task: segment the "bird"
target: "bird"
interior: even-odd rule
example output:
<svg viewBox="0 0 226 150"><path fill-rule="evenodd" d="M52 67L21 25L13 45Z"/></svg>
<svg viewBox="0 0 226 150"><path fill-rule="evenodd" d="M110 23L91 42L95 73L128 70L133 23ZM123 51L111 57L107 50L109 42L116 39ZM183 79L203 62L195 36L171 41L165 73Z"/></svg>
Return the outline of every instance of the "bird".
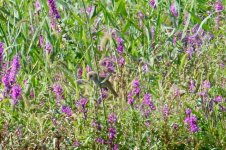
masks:
<svg viewBox="0 0 226 150"><path fill-rule="evenodd" d="M91 70L88 74L88 79L89 79L93 80L95 84L101 88L107 88L112 92L115 97L119 96L118 95L115 90L114 90L110 81L108 80L111 74L106 77L107 76L103 76L99 75L98 77L98 74L96 72L92 71Z"/></svg>

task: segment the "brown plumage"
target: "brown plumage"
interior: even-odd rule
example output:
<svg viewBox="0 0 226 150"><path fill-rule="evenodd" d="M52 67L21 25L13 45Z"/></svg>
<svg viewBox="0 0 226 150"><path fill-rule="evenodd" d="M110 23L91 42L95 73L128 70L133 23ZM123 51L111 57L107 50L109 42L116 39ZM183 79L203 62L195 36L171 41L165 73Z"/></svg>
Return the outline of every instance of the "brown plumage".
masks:
<svg viewBox="0 0 226 150"><path fill-rule="evenodd" d="M100 86L100 88L108 88L114 95L115 96L117 97L118 95L113 88L112 85L108 79L108 77L102 76L100 75L98 78L98 74L92 71L88 73L88 78L92 80L93 80L96 85Z"/></svg>

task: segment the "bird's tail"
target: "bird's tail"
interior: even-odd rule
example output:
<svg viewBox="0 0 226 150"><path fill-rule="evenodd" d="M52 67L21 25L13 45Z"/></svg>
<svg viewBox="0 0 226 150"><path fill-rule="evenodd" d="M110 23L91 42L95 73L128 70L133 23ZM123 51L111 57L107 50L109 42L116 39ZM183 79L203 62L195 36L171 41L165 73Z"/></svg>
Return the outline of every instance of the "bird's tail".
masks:
<svg viewBox="0 0 226 150"><path fill-rule="evenodd" d="M108 87L111 92L112 92L115 97L118 97L118 95L114 89L113 90L112 86L110 86Z"/></svg>

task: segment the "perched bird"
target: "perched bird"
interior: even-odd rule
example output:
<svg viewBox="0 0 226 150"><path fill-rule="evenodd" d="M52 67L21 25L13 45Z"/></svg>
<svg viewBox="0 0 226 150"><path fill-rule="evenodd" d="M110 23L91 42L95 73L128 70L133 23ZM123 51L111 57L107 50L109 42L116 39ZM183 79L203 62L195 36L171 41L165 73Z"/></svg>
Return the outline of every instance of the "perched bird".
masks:
<svg viewBox="0 0 226 150"><path fill-rule="evenodd" d="M88 78L92 80L93 80L96 85L100 86L100 88L108 88L114 95L115 96L117 97L118 95L113 88L112 85L108 79L110 76L110 75L106 77L105 76L101 76L101 74L98 78L98 74L96 72L92 71L91 70L88 74Z"/></svg>

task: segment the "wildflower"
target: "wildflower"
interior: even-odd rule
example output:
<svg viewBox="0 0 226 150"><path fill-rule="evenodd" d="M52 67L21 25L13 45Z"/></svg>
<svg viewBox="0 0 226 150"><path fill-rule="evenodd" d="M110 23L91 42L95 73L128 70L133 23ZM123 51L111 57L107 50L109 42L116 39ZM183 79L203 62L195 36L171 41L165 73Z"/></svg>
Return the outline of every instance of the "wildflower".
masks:
<svg viewBox="0 0 226 150"><path fill-rule="evenodd" d="M22 136L22 131L21 127L17 127L15 131L16 134L18 138L21 138Z"/></svg>
<svg viewBox="0 0 226 150"><path fill-rule="evenodd" d="M153 40L155 35L155 31L154 27L151 27L151 37Z"/></svg>
<svg viewBox="0 0 226 150"><path fill-rule="evenodd" d="M183 25L186 25L188 18L188 12L186 12L184 16Z"/></svg>
<svg viewBox="0 0 226 150"><path fill-rule="evenodd" d="M226 112L226 107L225 107L221 105L219 105L220 109L219 107L219 111L224 112Z"/></svg>
<svg viewBox="0 0 226 150"><path fill-rule="evenodd" d="M224 8L221 2L220 1L216 1L218 2L215 2L215 10L216 12L220 12L223 11Z"/></svg>
<svg viewBox="0 0 226 150"><path fill-rule="evenodd" d="M150 0L149 4L152 8L156 8L157 7L156 0Z"/></svg>
<svg viewBox="0 0 226 150"><path fill-rule="evenodd" d="M179 88L175 87L174 95L177 97L181 97L180 96L182 93Z"/></svg>
<svg viewBox="0 0 226 150"><path fill-rule="evenodd" d="M91 71L92 71L91 67L87 65L86 67L86 71L87 73Z"/></svg>
<svg viewBox="0 0 226 150"><path fill-rule="evenodd" d="M166 106L164 106L163 109L163 113L164 117L167 117L169 114L169 108Z"/></svg>
<svg viewBox="0 0 226 150"><path fill-rule="evenodd" d="M99 131L101 131L101 124L97 121L95 120L91 123L93 124L91 125Z"/></svg>
<svg viewBox="0 0 226 150"><path fill-rule="evenodd" d="M11 84L15 82L16 78L16 75L20 69L20 59L19 55L15 55L13 58L12 62L12 66L10 70L9 76L9 80Z"/></svg>
<svg viewBox="0 0 226 150"><path fill-rule="evenodd" d="M186 115L189 116L191 115L192 110L189 108L187 108L186 111Z"/></svg>
<svg viewBox="0 0 226 150"><path fill-rule="evenodd" d="M145 121L144 123L146 127L149 127L151 124L152 123L148 120L149 121Z"/></svg>
<svg viewBox="0 0 226 150"><path fill-rule="evenodd" d="M73 113L70 107L66 106L62 106L61 109L61 111L67 115L67 117L73 116L72 115Z"/></svg>
<svg viewBox="0 0 226 150"><path fill-rule="evenodd" d="M118 45L117 50L119 54L122 54L123 52L124 47L123 43L123 39L119 37L116 39Z"/></svg>
<svg viewBox="0 0 226 150"><path fill-rule="evenodd" d="M108 131L109 131L109 139L111 143L115 138L116 136L116 129L114 127L110 127Z"/></svg>
<svg viewBox="0 0 226 150"><path fill-rule="evenodd" d="M189 91L193 93L195 90L195 83L192 79L189 83Z"/></svg>
<svg viewBox="0 0 226 150"><path fill-rule="evenodd" d="M192 58L192 56L194 52L193 47L188 47L186 51L187 55L188 53L189 58Z"/></svg>
<svg viewBox="0 0 226 150"><path fill-rule="evenodd" d="M220 96L216 96L214 100L217 104L218 103L222 102L222 98L223 100L222 96L218 95Z"/></svg>
<svg viewBox="0 0 226 150"><path fill-rule="evenodd" d="M89 6L88 8L87 6L86 13L90 16L93 11L94 11L95 7L93 6Z"/></svg>
<svg viewBox="0 0 226 150"><path fill-rule="evenodd" d="M77 103L76 101L76 105L80 111L81 112L83 113L84 117L85 120L87 118L87 114L88 110L87 110L86 106L88 102L88 99L84 98L81 98Z"/></svg>
<svg viewBox="0 0 226 150"><path fill-rule="evenodd" d="M105 139L99 138L97 138L96 141L97 143L102 144L102 145L106 143L104 140Z"/></svg>
<svg viewBox="0 0 226 150"><path fill-rule="evenodd" d="M141 29L143 25L143 21L142 21L144 17L143 13L142 12L138 12L139 25Z"/></svg>
<svg viewBox="0 0 226 150"><path fill-rule="evenodd" d="M119 59L119 66L122 67L125 65L125 59L121 56Z"/></svg>
<svg viewBox="0 0 226 150"><path fill-rule="evenodd" d="M8 94L8 92L11 87L11 85L9 79L9 71L7 71L3 74L2 78L2 82L4 86L6 94L7 92Z"/></svg>
<svg viewBox="0 0 226 150"><path fill-rule="evenodd" d="M144 16L142 12L140 10L137 15L139 19L143 19Z"/></svg>
<svg viewBox="0 0 226 150"><path fill-rule="evenodd" d="M151 112L151 111L148 107L148 109L142 106L141 109L142 115L146 118L148 118Z"/></svg>
<svg viewBox="0 0 226 150"><path fill-rule="evenodd" d="M202 98L206 97L208 93L206 92L208 91L203 91L199 92L199 94Z"/></svg>
<svg viewBox="0 0 226 150"><path fill-rule="evenodd" d="M133 80L133 93L137 95L138 97L140 93L140 84L138 79L134 79L136 80Z"/></svg>
<svg viewBox="0 0 226 150"><path fill-rule="evenodd" d="M57 19L61 18L60 17L60 15L56 7L56 3L55 0L48 0L48 4L50 15L56 18Z"/></svg>
<svg viewBox="0 0 226 150"><path fill-rule="evenodd" d="M57 103L59 103L62 98L63 100L63 90L61 86L61 85L58 84L54 84L53 87L53 91L55 94L57 98Z"/></svg>
<svg viewBox="0 0 226 150"><path fill-rule="evenodd" d="M208 89L212 86L211 85L209 81L207 80L206 79L203 83L203 88L207 90Z"/></svg>
<svg viewBox="0 0 226 150"><path fill-rule="evenodd" d="M81 98L79 101L79 105L83 108L85 108L88 102L89 101L85 98Z"/></svg>
<svg viewBox="0 0 226 150"><path fill-rule="evenodd" d="M172 40L174 46L176 46L177 41L177 37L175 35L173 38L173 42Z"/></svg>
<svg viewBox="0 0 226 150"><path fill-rule="evenodd" d="M190 109L186 109L186 113L185 124L187 124L189 126L190 132L198 132L199 130L197 123L197 117L195 115L191 115L191 110Z"/></svg>
<svg viewBox="0 0 226 150"><path fill-rule="evenodd" d="M118 144L114 144L113 148L111 149L114 150L119 150L119 145Z"/></svg>
<svg viewBox="0 0 226 150"><path fill-rule="evenodd" d="M111 113L108 117L108 122L111 124L113 124L117 122L117 116L113 113Z"/></svg>
<svg viewBox="0 0 226 150"><path fill-rule="evenodd" d="M42 49L44 46L44 38L41 34L39 37L39 45Z"/></svg>
<svg viewBox="0 0 226 150"><path fill-rule="evenodd" d="M34 90L30 90L30 96L31 98L35 98L35 94Z"/></svg>
<svg viewBox="0 0 226 150"><path fill-rule="evenodd" d="M50 53L53 49L52 44L49 42L47 42L45 48L45 49L48 54L50 54Z"/></svg>
<svg viewBox="0 0 226 150"><path fill-rule="evenodd" d="M37 0L35 3L35 7L37 11L40 11L41 10L41 6L39 1Z"/></svg>
<svg viewBox="0 0 226 150"><path fill-rule="evenodd" d="M79 68L77 72L77 78L80 79L82 78L83 71L82 68Z"/></svg>
<svg viewBox="0 0 226 150"><path fill-rule="evenodd" d="M170 6L170 10L173 16L177 18L178 16L178 11L176 7L176 3L174 3Z"/></svg>
<svg viewBox="0 0 226 150"><path fill-rule="evenodd" d="M11 96L13 100L13 104L16 105L17 104L22 92L20 85L17 84L13 85L13 86L11 90L12 94L11 92Z"/></svg>
<svg viewBox="0 0 226 150"><path fill-rule="evenodd" d="M148 65L145 63L142 67L143 72L146 73L148 72Z"/></svg>
<svg viewBox="0 0 226 150"><path fill-rule="evenodd" d="M174 123L172 126L174 130L178 130L179 127L178 124Z"/></svg>
<svg viewBox="0 0 226 150"><path fill-rule="evenodd" d="M151 94L145 94L143 99L142 104L148 106L151 110L155 110L155 106L153 102L151 100Z"/></svg>
<svg viewBox="0 0 226 150"><path fill-rule="evenodd" d="M129 105L133 105L134 101L133 94L132 92L129 92L127 96L128 102Z"/></svg>
<svg viewBox="0 0 226 150"><path fill-rule="evenodd" d="M100 95L101 95L98 99L97 103L100 104L101 104L102 101L108 97L108 89L106 88L101 88Z"/></svg>
<svg viewBox="0 0 226 150"><path fill-rule="evenodd" d="M77 148L81 146L81 143L77 140L73 142L73 147Z"/></svg>
<svg viewBox="0 0 226 150"><path fill-rule="evenodd" d="M123 39L119 37L116 39L116 40L118 44L123 44Z"/></svg>

